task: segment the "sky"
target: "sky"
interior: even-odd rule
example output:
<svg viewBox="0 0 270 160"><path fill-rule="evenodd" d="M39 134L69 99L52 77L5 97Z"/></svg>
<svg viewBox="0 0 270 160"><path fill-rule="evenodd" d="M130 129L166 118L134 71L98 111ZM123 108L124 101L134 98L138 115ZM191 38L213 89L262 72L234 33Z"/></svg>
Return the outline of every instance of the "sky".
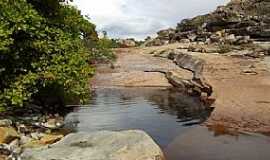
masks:
<svg viewBox="0 0 270 160"><path fill-rule="evenodd" d="M91 19L92 22L96 24L98 31L107 31L108 35L113 38L135 38L139 40L145 39L148 35L154 37L156 32L162 29L166 29L170 27L175 27L182 19L195 17L194 16L208 13L214 10L217 6L226 4L230 0L74 0L74 4L81 10L84 15L88 15Z"/></svg>

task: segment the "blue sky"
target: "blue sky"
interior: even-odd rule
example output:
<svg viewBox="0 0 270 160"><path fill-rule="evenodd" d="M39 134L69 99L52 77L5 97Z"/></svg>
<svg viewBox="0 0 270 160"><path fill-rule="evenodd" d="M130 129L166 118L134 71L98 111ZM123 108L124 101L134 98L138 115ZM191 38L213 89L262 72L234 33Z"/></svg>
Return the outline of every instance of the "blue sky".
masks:
<svg viewBox="0 0 270 160"><path fill-rule="evenodd" d="M84 15L89 15L91 19L97 26L98 31L106 30L109 36L115 38L128 38L132 37L138 39L143 39L148 36L154 36L157 31L171 27L175 27L178 22L185 18L189 18L193 17L197 15L204 14L214 10L217 6L226 4L230 0L74 0L74 4L81 10Z"/></svg>

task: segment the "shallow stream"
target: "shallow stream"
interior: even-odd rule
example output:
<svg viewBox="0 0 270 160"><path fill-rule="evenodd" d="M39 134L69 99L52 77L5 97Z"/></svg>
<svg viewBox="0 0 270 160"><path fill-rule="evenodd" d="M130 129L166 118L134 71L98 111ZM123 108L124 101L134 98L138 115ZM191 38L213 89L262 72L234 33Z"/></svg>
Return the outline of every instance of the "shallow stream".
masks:
<svg viewBox="0 0 270 160"><path fill-rule="evenodd" d="M213 132L200 124L206 120L211 114L212 108L206 106L197 99L190 97L176 91L167 89L137 88L130 88L128 89L98 89L93 92L91 103L89 105L77 108L66 117L66 123L70 125L76 131L92 132L102 130L111 130L116 131L120 130L137 129L146 131L156 142L163 150L166 156L167 160L254 160L270 160L270 138L265 136L253 134L243 134L233 135L222 133Z"/></svg>

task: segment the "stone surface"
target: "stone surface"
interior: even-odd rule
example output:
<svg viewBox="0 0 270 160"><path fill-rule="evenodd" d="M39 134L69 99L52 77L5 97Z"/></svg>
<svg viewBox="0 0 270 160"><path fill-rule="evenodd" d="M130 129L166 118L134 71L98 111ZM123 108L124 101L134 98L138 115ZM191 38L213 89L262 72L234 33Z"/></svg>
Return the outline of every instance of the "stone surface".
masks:
<svg viewBox="0 0 270 160"><path fill-rule="evenodd" d="M145 41L146 42L142 45L147 47L154 46L159 46L164 45L169 41L164 41L158 38L154 38L156 39L152 39Z"/></svg>
<svg viewBox="0 0 270 160"><path fill-rule="evenodd" d="M60 118L51 118L47 119L45 123L43 123L39 124L39 125L49 129L55 129L63 127L64 123L64 121L62 117L58 117Z"/></svg>
<svg viewBox="0 0 270 160"><path fill-rule="evenodd" d="M13 153L17 154L17 155L21 154L22 150L21 146L20 148L20 143L19 139L16 139L12 141L9 145L9 146Z"/></svg>
<svg viewBox="0 0 270 160"><path fill-rule="evenodd" d="M43 136L40 140L40 143L45 145L48 144L52 144L60 140L65 136L62 135L47 135Z"/></svg>
<svg viewBox="0 0 270 160"><path fill-rule="evenodd" d="M185 51L182 53L191 55L192 58L187 59L200 59L205 61L202 73L203 77L212 87L213 93L210 99L215 99L215 102L211 105L215 108L210 117L207 121L210 126L218 124L221 124L227 127L246 131L270 133L270 110L269 106L270 102L269 100L270 90L270 58L266 56L262 58L252 58L255 53L251 50L239 49L238 53L234 51L226 54L208 54L196 52L187 52ZM184 74L183 70L169 70L173 72L170 82L175 86L181 88L183 81L192 79L192 72L190 71L186 74ZM174 43L165 46L142 48L142 52L149 53L153 51L170 50L179 49L183 50L187 48L185 44ZM266 48L269 46L269 43L260 43L260 45ZM129 52L138 52L137 50ZM167 69L165 73L169 73ZM163 63L159 64L163 66Z"/></svg>
<svg viewBox="0 0 270 160"><path fill-rule="evenodd" d="M12 125L12 121L8 119L3 119L1 120L0 121L0 127L10 127Z"/></svg>
<svg viewBox="0 0 270 160"><path fill-rule="evenodd" d="M45 135L39 139L32 139L28 137L22 137L23 141L21 139L21 144L23 148L36 148L44 146L55 143L62 139L65 136L61 135L52 135L48 134L46 135Z"/></svg>
<svg viewBox="0 0 270 160"><path fill-rule="evenodd" d="M183 42L187 39L192 42L199 42L227 44L234 44L238 45L250 43L253 41L250 39L255 39L261 41L270 41L270 22L269 18L270 14L270 0L247 0L236 2L234 0L224 6L220 6L214 11L210 13L203 15L197 16L193 18L189 19L185 19L178 23L176 29L167 29L174 31L169 34L160 34L156 39L162 40L163 39L169 39L169 43L179 42ZM163 30L157 33L167 33Z"/></svg>
<svg viewBox="0 0 270 160"><path fill-rule="evenodd" d="M34 140L29 136L21 135L20 138L20 144L23 145L24 145L31 142L32 141Z"/></svg>
<svg viewBox="0 0 270 160"><path fill-rule="evenodd" d="M71 134L67 136L62 140L57 143L50 146L36 149L26 149L22 157L23 160L50 160L55 159L84 160L163 160L164 158L163 154L161 150L150 137L145 132L141 131L133 130L135 131L123 131L119 132L103 131L92 133L77 133Z"/></svg>
<svg viewBox="0 0 270 160"><path fill-rule="evenodd" d="M0 127L0 144L6 143L7 144L13 141L14 139L19 138L19 136L15 129L14 129L10 127Z"/></svg>
<svg viewBox="0 0 270 160"><path fill-rule="evenodd" d="M204 82L204 83L200 81L196 81L191 79L184 79L181 74L180 74L176 72L172 71L167 73L166 76L171 84L177 88L183 90L181 91L186 91L190 94L193 95L202 96L206 95L206 98L210 96L211 96L212 92L213 91L211 86L208 84Z"/></svg>
<svg viewBox="0 0 270 160"><path fill-rule="evenodd" d="M0 159L2 158L4 160L21 160L20 155L22 150L21 149L18 145L19 145L17 140L16 142L13 143L15 144L9 144L11 145L5 144L0 144Z"/></svg>
<svg viewBox="0 0 270 160"><path fill-rule="evenodd" d="M181 53L176 56L175 60L174 60L177 65L182 68L192 71L194 75L193 78L194 79L201 79L202 75L203 69L205 62L204 60L197 58L196 58L191 55Z"/></svg>
<svg viewBox="0 0 270 160"><path fill-rule="evenodd" d="M171 40L171 38L175 33L175 29L170 28L168 29L162 30L157 33L158 36L156 38L150 39L148 38L143 45L144 46L148 47L153 46L159 46L168 44Z"/></svg>
<svg viewBox="0 0 270 160"><path fill-rule="evenodd" d="M93 86L102 88L107 87L167 87L172 87L165 76L165 72L172 70L179 70L183 72L183 75L188 74L193 74L180 68L170 60L166 58L156 57L152 55L143 53L152 53L155 51L150 48L152 47L148 47L145 51L135 48L130 52L131 49L118 49L116 54L118 58L114 65L117 66L113 69L109 69L107 66L103 67L98 67L97 72L92 81ZM166 50L165 48L159 51Z"/></svg>
<svg viewBox="0 0 270 160"><path fill-rule="evenodd" d="M177 51L173 50L163 50L159 52L157 52L153 55L156 57L159 57L172 59L173 57L173 60L175 56Z"/></svg>
<svg viewBox="0 0 270 160"><path fill-rule="evenodd" d="M237 52L233 51L225 54L208 54L196 52L187 52L188 45L186 44L175 43L167 45L155 47L138 48L119 50L116 53L118 57L116 64L117 67L113 70L106 70L98 68L95 78L97 88L98 87L102 87L113 86L119 82L117 79L122 76L120 84L121 83L127 80L131 82L130 84L140 87L144 85L143 81L136 81L137 77L142 75L130 73L134 71L142 73L144 72L143 77L145 77L147 84L157 84L167 78L163 77L164 73L174 73L171 79L167 80L168 88L172 84L177 87L181 88L183 80L188 80L188 84L193 78L192 71L189 71L178 66L171 61L165 58L155 57L151 53L157 53L166 50L180 50L180 54L186 54L191 55L190 62L200 59L205 61L202 73L203 77L202 82L208 82L204 85L211 84L213 92L210 98L216 100L212 105L215 109L207 121L210 125L221 124L225 126L247 131L270 133L270 110L269 106L270 84L270 57L258 58L250 58L254 51L239 48ZM157 73L161 76L153 80L152 73ZM267 48L270 43L260 43L260 44ZM242 74L243 71L248 72L256 72L255 73ZM201 86L200 82L193 81L197 85ZM193 70L197 68L189 68L189 70ZM201 95L205 95L206 91ZM173 80L179 83L174 83ZM180 81L177 81L179 77Z"/></svg>
<svg viewBox="0 0 270 160"><path fill-rule="evenodd" d="M269 105L270 85L269 81L270 77L270 73L265 63L262 63L260 59L242 58L227 56L204 54L197 54L193 56L206 60L206 64L203 71L204 78L210 83L213 88L213 96L216 100L213 105L215 109L208 120L209 125L221 124L227 127L235 128L241 130L256 132L261 132L270 133L270 116L269 118L270 110ZM244 70L252 73L242 74Z"/></svg>
<svg viewBox="0 0 270 160"><path fill-rule="evenodd" d="M122 39L120 40L119 40L118 44L119 42L120 46L125 48L134 47L136 46L136 44L135 40L131 39Z"/></svg>

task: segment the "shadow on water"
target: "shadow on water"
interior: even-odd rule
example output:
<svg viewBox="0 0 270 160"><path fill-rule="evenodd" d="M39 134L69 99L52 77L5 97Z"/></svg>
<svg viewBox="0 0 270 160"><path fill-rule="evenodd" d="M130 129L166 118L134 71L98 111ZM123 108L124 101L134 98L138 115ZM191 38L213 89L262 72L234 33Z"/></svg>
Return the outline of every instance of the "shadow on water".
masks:
<svg viewBox="0 0 270 160"><path fill-rule="evenodd" d="M89 105L77 108L66 116L66 123L76 131L92 132L102 130L111 130L116 131L120 130L137 129L146 131L162 148L166 156L167 160L177 160L181 159L198 160L244 160L259 159L265 160L270 157L270 152L265 151L269 148L270 141L269 137L244 135L224 135L226 129L220 129L215 133L207 128L199 125L209 117L213 109L203 104L199 100L173 90L165 89L141 88L129 88L127 89L99 89L93 92L91 102ZM248 151L250 147L253 151ZM260 147L259 150L256 146Z"/></svg>
<svg viewBox="0 0 270 160"><path fill-rule="evenodd" d="M101 130L115 130L138 129L144 130L150 134L159 145L165 146L176 136L182 133L191 126L199 124L206 120L209 116L212 110L212 108L206 106L197 99L188 96L173 90L165 89L139 88L130 88L128 89L100 89L93 92L91 102L88 106L76 108L73 112L67 115L66 122L73 125L74 129L77 131L84 131L89 132Z"/></svg>
<svg viewBox="0 0 270 160"><path fill-rule="evenodd" d="M242 134L234 134L236 135L228 134L218 134L214 132L209 131L209 129L201 126L196 127L191 129L187 132L174 138L169 145L166 146L163 150L168 160L222 160L269 160L270 156L269 147L270 143L270 139L269 137L257 134L248 134L250 133Z"/></svg>

